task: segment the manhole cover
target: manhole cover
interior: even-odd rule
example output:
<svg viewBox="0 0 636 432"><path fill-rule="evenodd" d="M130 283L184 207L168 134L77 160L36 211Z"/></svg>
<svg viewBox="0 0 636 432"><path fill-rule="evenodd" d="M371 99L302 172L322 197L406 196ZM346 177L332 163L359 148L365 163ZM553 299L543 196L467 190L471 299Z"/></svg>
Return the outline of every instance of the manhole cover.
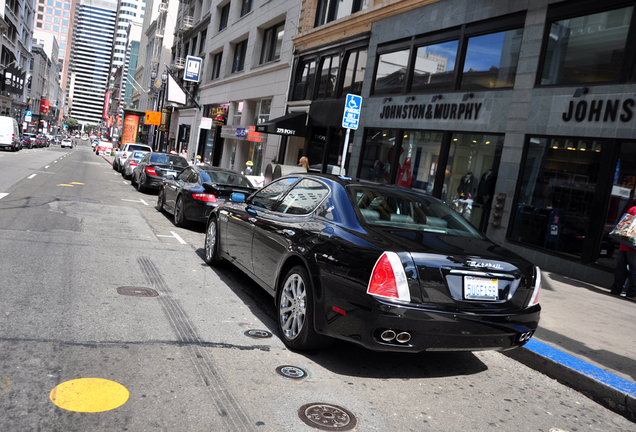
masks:
<svg viewBox="0 0 636 432"><path fill-rule="evenodd" d="M283 365L276 368L276 372L283 377L292 379L299 380L303 379L307 377L307 372L299 367L288 365Z"/></svg>
<svg viewBox="0 0 636 432"><path fill-rule="evenodd" d="M129 286L117 287L117 292L122 295L132 296L139 297L154 297L158 296L158 292L150 288Z"/></svg>
<svg viewBox="0 0 636 432"><path fill-rule="evenodd" d="M302 406L298 412L299 418L306 424L310 426L321 430L338 431L346 431L355 428L357 421L354 415L344 408L332 405L321 403L310 403Z"/></svg>
<svg viewBox="0 0 636 432"><path fill-rule="evenodd" d="M271 332L263 330L251 329L244 332L244 335L252 338L259 339L271 338L273 336Z"/></svg>

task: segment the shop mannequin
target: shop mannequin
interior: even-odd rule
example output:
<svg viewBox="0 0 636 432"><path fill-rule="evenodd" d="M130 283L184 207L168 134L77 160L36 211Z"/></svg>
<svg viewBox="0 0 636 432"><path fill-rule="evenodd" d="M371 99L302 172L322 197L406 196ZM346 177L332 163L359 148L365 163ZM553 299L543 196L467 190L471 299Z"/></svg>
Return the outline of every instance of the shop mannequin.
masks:
<svg viewBox="0 0 636 432"><path fill-rule="evenodd" d="M460 198L472 198L475 194L477 190L477 183L478 183L477 179L473 176L472 172L469 171L465 176L461 178L460 183L457 189L458 194Z"/></svg>

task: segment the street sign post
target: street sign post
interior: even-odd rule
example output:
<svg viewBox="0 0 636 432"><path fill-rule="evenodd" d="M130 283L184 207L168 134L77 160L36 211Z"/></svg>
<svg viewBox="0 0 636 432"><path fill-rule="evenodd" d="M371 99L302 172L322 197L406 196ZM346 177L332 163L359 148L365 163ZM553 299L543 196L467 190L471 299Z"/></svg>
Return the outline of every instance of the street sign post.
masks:
<svg viewBox="0 0 636 432"><path fill-rule="evenodd" d="M351 129L357 130L360 116L362 101L362 97L354 94L347 94L346 97L344 112L343 116L342 127L346 128L346 132L343 153L341 159L340 175L345 175L345 164L348 150L350 134Z"/></svg>
<svg viewBox="0 0 636 432"><path fill-rule="evenodd" d="M32 121L32 112L31 110L27 110L25 114L25 121L28 122Z"/></svg>

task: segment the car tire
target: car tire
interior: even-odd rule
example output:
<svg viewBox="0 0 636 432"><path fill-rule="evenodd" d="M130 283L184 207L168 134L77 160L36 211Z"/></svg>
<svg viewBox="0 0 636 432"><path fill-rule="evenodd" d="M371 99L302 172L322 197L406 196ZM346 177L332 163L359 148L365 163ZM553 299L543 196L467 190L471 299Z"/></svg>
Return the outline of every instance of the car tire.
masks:
<svg viewBox="0 0 636 432"><path fill-rule="evenodd" d="M136 187L139 192L143 193L145 190L145 188L142 183L143 181L141 175L136 183Z"/></svg>
<svg viewBox="0 0 636 432"><path fill-rule="evenodd" d="M183 227L187 226L188 222L185 217L184 210L183 200L182 196L179 196L176 201L174 209L174 225L178 227Z"/></svg>
<svg viewBox="0 0 636 432"><path fill-rule="evenodd" d="M283 279L277 294L277 320L281 339L288 348L295 350L308 350L326 347L332 342L331 338L318 334L314 328L314 299L310 279L306 269L302 266L298 265L292 268Z"/></svg>
<svg viewBox="0 0 636 432"><path fill-rule="evenodd" d="M219 257L218 251L220 238L219 239L219 234L217 220L214 216L209 221L206 231L204 246L204 259L207 264L211 266L217 266L222 263L223 259Z"/></svg>
<svg viewBox="0 0 636 432"><path fill-rule="evenodd" d="M165 192L163 188L161 188L158 193L156 208L158 211L163 212L165 199Z"/></svg>
<svg viewBox="0 0 636 432"><path fill-rule="evenodd" d="M112 166L113 170L118 171L119 171L119 168L117 163L115 162L117 161L114 161Z"/></svg>

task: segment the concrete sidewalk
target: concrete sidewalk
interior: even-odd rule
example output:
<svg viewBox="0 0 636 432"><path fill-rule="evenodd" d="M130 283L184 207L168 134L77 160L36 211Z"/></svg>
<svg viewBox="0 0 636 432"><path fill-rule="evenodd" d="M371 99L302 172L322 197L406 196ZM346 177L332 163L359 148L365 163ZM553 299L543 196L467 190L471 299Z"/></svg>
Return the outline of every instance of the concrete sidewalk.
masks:
<svg viewBox="0 0 636 432"><path fill-rule="evenodd" d="M607 289L552 273L544 272L540 301L542 309L539 327L532 340L522 348L507 352L507 355L539 371L576 390L631 420L636 422L636 301L611 295Z"/></svg>

